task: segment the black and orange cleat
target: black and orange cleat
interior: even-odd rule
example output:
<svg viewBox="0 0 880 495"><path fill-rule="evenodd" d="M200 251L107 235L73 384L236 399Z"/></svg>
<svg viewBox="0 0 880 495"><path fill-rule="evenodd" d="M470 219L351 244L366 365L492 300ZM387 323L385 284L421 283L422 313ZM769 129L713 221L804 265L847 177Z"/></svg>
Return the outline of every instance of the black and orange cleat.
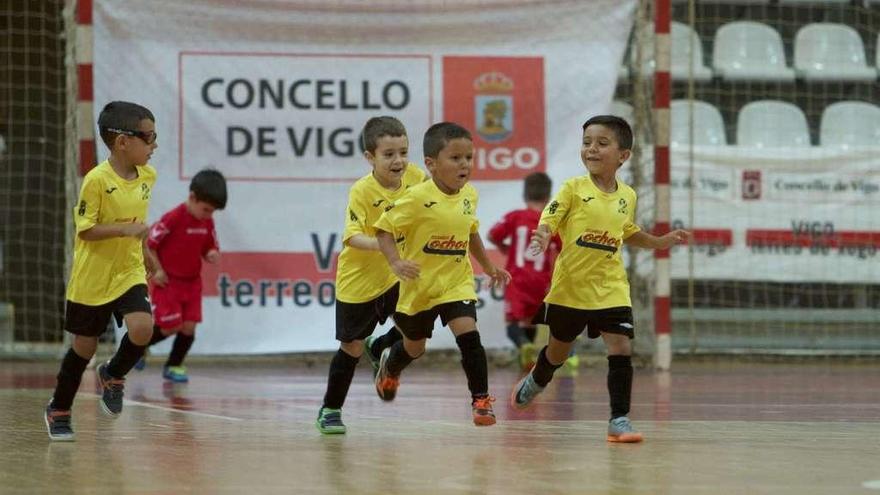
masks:
<svg viewBox="0 0 880 495"><path fill-rule="evenodd" d="M399 377L395 377L390 375L387 369L387 362L390 355L391 348L385 348L380 357L378 370L375 377L375 384L378 396L385 401L391 401L395 398L397 390L399 386Z"/></svg>

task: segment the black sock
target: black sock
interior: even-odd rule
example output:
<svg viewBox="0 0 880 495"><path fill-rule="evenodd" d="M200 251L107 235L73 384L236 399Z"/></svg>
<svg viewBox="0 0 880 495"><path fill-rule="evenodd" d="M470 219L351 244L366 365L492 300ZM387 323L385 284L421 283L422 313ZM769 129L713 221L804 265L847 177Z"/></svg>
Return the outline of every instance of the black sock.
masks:
<svg viewBox="0 0 880 495"><path fill-rule="evenodd" d="M79 356L71 347L63 358L59 372L57 376L57 382L53 397L51 404L52 408L60 410L70 410L76 393L80 385L83 374L90 360Z"/></svg>
<svg viewBox="0 0 880 495"><path fill-rule="evenodd" d="M527 343L531 342L526 335L524 329L520 326L518 322L514 321L512 322L508 322L507 327L507 336L514 344L518 348Z"/></svg>
<svg viewBox="0 0 880 495"><path fill-rule="evenodd" d="M122 339L119 347L107 366L107 371L110 376L119 379L123 379L132 368L137 361L143 356L146 346L135 345L130 339L127 332Z"/></svg>
<svg viewBox="0 0 880 495"><path fill-rule="evenodd" d="M607 380L607 386L609 393L612 419L629 414L633 376L633 369L630 356L618 355L612 355L608 357L609 366Z"/></svg>
<svg viewBox="0 0 880 495"><path fill-rule="evenodd" d="M397 342L402 340L403 337L396 327L391 327L385 334L373 340L372 344L369 350L374 358L378 359L384 349L390 347Z"/></svg>
<svg viewBox="0 0 880 495"><path fill-rule="evenodd" d="M172 349L166 362L166 366L181 366L186 356L194 341L194 335L189 335L178 332L173 343Z"/></svg>
<svg viewBox="0 0 880 495"><path fill-rule="evenodd" d="M558 368L562 366L563 362L557 365L550 363L546 356L546 351L547 347L545 346L540 350L536 364L532 372L533 378L538 385L542 387L546 387L552 379L553 375Z"/></svg>
<svg viewBox="0 0 880 495"><path fill-rule="evenodd" d="M339 349L332 359L330 366L326 391L323 402L323 407L334 409L341 409L343 405L352 381L359 359L348 354L341 349Z"/></svg>
<svg viewBox="0 0 880 495"><path fill-rule="evenodd" d="M484 397L488 395L488 379L487 360L485 351L482 345L479 332L475 330L460 335L456 338L456 342L461 352L461 363L467 377L468 382L468 386L473 398Z"/></svg>
<svg viewBox="0 0 880 495"><path fill-rule="evenodd" d="M169 335L164 334L158 326L154 326L152 336L148 346L151 346L160 342L166 339Z"/></svg>
<svg viewBox="0 0 880 495"><path fill-rule="evenodd" d="M386 365L387 370L390 376L397 377L415 358L412 357L407 353L402 340L395 343L390 347L391 351L388 359Z"/></svg>
<svg viewBox="0 0 880 495"><path fill-rule="evenodd" d="M534 342L536 338L537 330L536 326L532 325L531 326L523 327L523 330L527 339L529 343L534 343Z"/></svg>

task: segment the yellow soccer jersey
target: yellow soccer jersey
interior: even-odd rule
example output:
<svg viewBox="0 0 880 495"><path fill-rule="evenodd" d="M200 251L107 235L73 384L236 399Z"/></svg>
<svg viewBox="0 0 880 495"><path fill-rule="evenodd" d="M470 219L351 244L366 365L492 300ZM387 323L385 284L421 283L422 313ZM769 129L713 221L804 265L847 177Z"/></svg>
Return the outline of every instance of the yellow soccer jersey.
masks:
<svg viewBox="0 0 880 495"><path fill-rule="evenodd" d="M439 190L433 181L427 181L412 188L376 221L375 227L391 233L397 238L404 237L400 257L420 264L420 278L401 282L397 310L410 316L443 303L465 300L476 300L473 272L468 251L470 234L478 232L479 223L476 216L478 197L477 190L467 183L457 194L448 195Z"/></svg>
<svg viewBox="0 0 880 495"><path fill-rule="evenodd" d="M365 250L350 247L347 242L353 235L360 234L375 237L375 229L373 225L387 208L410 188L424 181L427 174L414 164L409 163L401 179L401 187L392 192L380 185L371 173L356 181L350 189L343 240L343 248L338 258L336 280L336 296L338 300L349 303L367 302L382 294L394 285L397 280L381 252Z"/></svg>
<svg viewBox="0 0 880 495"><path fill-rule="evenodd" d="M148 165L137 167L138 177L132 180L126 180L117 175L108 162L104 161L85 175L78 202L73 211L76 230L73 265L67 291L67 299L77 303L94 306L104 304L117 298L135 285L147 283L142 248L142 240L134 237L118 237L95 241L83 241L78 234L99 224L146 222L149 201L156 178L156 170Z"/></svg>
<svg viewBox="0 0 880 495"><path fill-rule="evenodd" d="M624 306L631 306L630 290L621 255L623 240L641 230L634 222L637 195L632 188L618 180L615 193L606 193L596 187L588 174L567 180L557 195L544 209L540 222L559 234L563 244L561 251L556 261L550 291L544 300L549 303L580 309L590 310Z"/></svg>

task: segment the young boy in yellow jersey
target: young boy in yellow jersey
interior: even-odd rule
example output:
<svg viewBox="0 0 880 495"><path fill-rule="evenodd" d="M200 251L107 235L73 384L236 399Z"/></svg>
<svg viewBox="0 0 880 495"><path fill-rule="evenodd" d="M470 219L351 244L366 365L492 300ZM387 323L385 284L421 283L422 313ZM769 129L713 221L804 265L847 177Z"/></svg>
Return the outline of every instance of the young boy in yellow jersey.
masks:
<svg viewBox="0 0 880 495"><path fill-rule="evenodd" d="M67 290L65 329L74 335L72 346L62 360L53 397L46 408L44 417L51 441L73 441L74 434L71 424L71 407L83 373L97 346L98 338L105 330L112 315L124 319L128 330L113 357L96 368L102 395L99 405L106 414L116 418L122 409L124 378L141 356L152 334L153 322L147 290L143 240L148 230L146 219L151 192L156 179L156 170L147 163L156 147L155 118L149 110L134 103L115 101L106 105L99 116L98 123L101 138L110 150L110 157L85 175L78 202L73 212L76 231L73 266Z"/></svg>
<svg viewBox="0 0 880 495"><path fill-rule="evenodd" d="M530 372L513 387L510 404L517 409L526 408L551 380L556 369L564 363L577 336L586 328L589 338L602 337L607 349L609 366L607 380L611 410L607 438L608 442L641 442L642 434L634 430L628 417L632 386L631 339L635 337L629 287L621 255L622 244L651 249L667 249L677 243L688 242L689 232L677 229L659 237L641 231L635 223L636 193L632 188L617 179L616 172L630 156L633 142L632 130L626 121L616 116L602 115L593 117L584 123L581 157L588 173L566 181L554 200L545 207L530 246L534 255L543 252L547 247L553 234L558 232L563 244L556 262L550 291L545 299L542 318L550 327L549 343L539 353L537 362Z"/></svg>
<svg viewBox="0 0 880 495"><path fill-rule="evenodd" d="M365 157L372 167L373 171L355 182L350 190L342 249L337 262L336 289L336 337L340 342L340 348L331 361L326 392L316 423L317 428L324 434L342 434L347 431L341 416L341 409L352 381L357 363L362 353L366 354L376 373L381 352L401 338L400 333L393 327L385 334L374 339L371 335L377 325L385 322L394 312L398 298L398 282L380 254L373 224L388 207L411 187L424 181L427 175L408 159L408 139L404 125L395 117L383 116L369 119L361 132Z"/></svg>
<svg viewBox="0 0 880 495"><path fill-rule="evenodd" d="M469 254L474 256L492 280L492 285L510 282L510 273L490 263L477 229L479 225L476 215L478 193L468 182L473 165L474 148L470 132L457 124L445 122L431 126L425 134L423 147L426 165L433 179L413 187L378 219L375 225L380 248L395 275L401 279L400 296L394 318L404 338L382 352L375 383L379 396L384 400L393 400L399 384L399 375L406 366L424 353L427 338L431 338L435 320L439 316L443 325L448 326L455 336L470 390L474 424L481 426L496 424L491 402L495 399L488 394L487 360L476 325L474 277ZM399 252L397 244L401 238L403 243Z"/></svg>

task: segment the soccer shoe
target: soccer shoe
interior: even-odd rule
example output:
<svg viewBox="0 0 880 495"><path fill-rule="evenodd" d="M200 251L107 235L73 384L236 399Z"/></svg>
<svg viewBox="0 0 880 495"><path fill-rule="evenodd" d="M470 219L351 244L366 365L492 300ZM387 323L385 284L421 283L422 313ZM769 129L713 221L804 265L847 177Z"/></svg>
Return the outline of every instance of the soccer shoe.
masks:
<svg viewBox="0 0 880 495"><path fill-rule="evenodd" d="M519 360L522 372L528 372L534 366L537 360L538 350L534 343L526 343L519 347Z"/></svg>
<svg viewBox="0 0 880 495"><path fill-rule="evenodd" d="M372 345L375 339L373 336L369 336L364 340L363 345L364 347L363 352L367 357L372 367L372 372L374 380L379 370L379 363L380 359L375 357L371 351Z"/></svg>
<svg viewBox="0 0 880 495"><path fill-rule="evenodd" d="M346 427L342 421L341 414L341 409L334 409L323 407L318 411L320 412L316 421L316 428L323 434L346 434Z"/></svg>
<svg viewBox="0 0 880 495"><path fill-rule="evenodd" d="M496 399L490 395L485 397L477 398L473 399L472 404L473 420L475 425L480 426L488 426L496 424L496 418L493 411L492 404Z"/></svg>
<svg viewBox="0 0 880 495"><path fill-rule="evenodd" d="M610 420L608 429L607 438L607 442L624 443L637 443L643 441L643 436L641 433L634 430L628 417L623 416Z"/></svg>
<svg viewBox="0 0 880 495"><path fill-rule="evenodd" d="M391 401L395 398L397 390L399 386L399 378L390 376L387 369L387 362L390 355L391 348L385 348L382 353L379 362L379 368L375 378L375 384L378 396L385 401Z"/></svg>
<svg viewBox="0 0 880 495"><path fill-rule="evenodd" d="M68 409L67 411L52 409L51 400L44 413L44 418L50 440L55 441L75 441L75 435L71 425L71 413Z"/></svg>
<svg viewBox="0 0 880 495"><path fill-rule="evenodd" d="M163 369L163 378L172 382L177 383L187 383L188 379L187 370L185 366L165 366Z"/></svg>
<svg viewBox="0 0 880 495"><path fill-rule="evenodd" d="M103 412L112 417L118 416L122 412L125 379L114 378L107 373L108 362L104 362L96 367L96 373L102 393L101 399L99 403Z"/></svg>
<svg viewBox="0 0 880 495"><path fill-rule="evenodd" d="M535 397L544 390L544 387L539 386L534 380L532 372L530 372L520 380L513 388L510 398L510 405L516 409L524 409L529 406Z"/></svg>

